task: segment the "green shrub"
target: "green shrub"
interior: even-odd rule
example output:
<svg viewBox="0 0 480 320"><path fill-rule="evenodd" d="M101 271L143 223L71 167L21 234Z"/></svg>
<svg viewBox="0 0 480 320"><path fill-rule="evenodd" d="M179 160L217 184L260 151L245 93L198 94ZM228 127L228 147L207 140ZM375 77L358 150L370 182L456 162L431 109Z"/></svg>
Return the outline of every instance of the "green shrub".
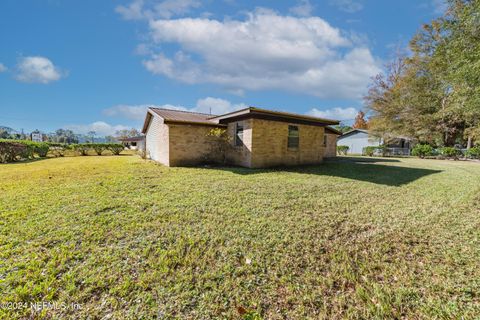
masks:
<svg viewBox="0 0 480 320"><path fill-rule="evenodd" d="M443 147L439 149L439 151L440 155L447 158L458 158L458 157L461 153L461 151L453 147Z"/></svg>
<svg viewBox="0 0 480 320"><path fill-rule="evenodd" d="M362 153L363 155L370 156L374 156L376 152L377 153L381 153L383 156L385 148L382 146L369 146L364 148L363 147Z"/></svg>
<svg viewBox="0 0 480 320"><path fill-rule="evenodd" d="M433 156L435 153L433 147L427 144L416 144L412 150L412 155L415 156L422 158L426 157L427 156Z"/></svg>
<svg viewBox="0 0 480 320"><path fill-rule="evenodd" d="M47 156L49 149L49 144L45 142L31 142L35 154L39 155L38 156L43 158Z"/></svg>
<svg viewBox="0 0 480 320"><path fill-rule="evenodd" d="M348 149L349 151L349 146L341 145L340 145L336 147L337 153L337 154L342 155L347 155Z"/></svg>
<svg viewBox="0 0 480 320"><path fill-rule="evenodd" d="M114 155L118 155L124 150L124 146L121 144L106 144L108 150L110 150Z"/></svg>
<svg viewBox="0 0 480 320"><path fill-rule="evenodd" d="M95 144L91 144L92 148L94 149L97 154L98 155L102 155L103 151L106 150L107 147L106 146L108 145L104 144L97 143Z"/></svg>
<svg viewBox="0 0 480 320"><path fill-rule="evenodd" d="M16 145L5 145L6 150L10 150L8 152L15 152L15 159L33 159L36 155L40 157L46 157L48 153L49 149L49 144L45 142L35 142L27 140L1 140L2 142L9 143L13 143ZM6 157L11 159L10 155ZM20 148L19 145L24 146Z"/></svg>
<svg viewBox="0 0 480 320"><path fill-rule="evenodd" d="M0 140L0 163L4 163L16 161L18 159L23 159L27 156L28 158L29 151L29 147L25 144L17 141L11 140Z"/></svg>
<svg viewBox="0 0 480 320"><path fill-rule="evenodd" d="M90 150L90 145L88 144L74 144L73 146L72 144L72 149L77 152L78 152L79 155L84 156L88 155L88 151Z"/></svg>
<svg viewBox="0 0 480 320"><path fill-rule="evenodd" d="M468 158L475 159L480 159L480 146L475 147L471 148L466 151L466 155Z"/></svg>
<svg viewBox="0 0 480 320"><path fill-rule="evenodd" d="M90 150L94 150L98 155L102 154L104 150L110 150L115 155L119 155L124 148L122 144L99 144L88 143L68 145L67 144L59 143L35 142L23 140L0 140L2 143L2 147L0 151L0 162L9 162L22 159L33 159L37 155L40 157L46 157L49 151L54 157L64 157L66 150L73 150L78 154L82 156L86 156Z"/></svg>
<svg viewBox="0 0 480 320"><path fill-rule="evenodd" d="M82 156L86 156L90 150L94 150L98 155L102 154L104 150L110 150L114 155L118 155L124 150L124 146L121 144L116 144L94 143L84 143L82 144L76 144L72 145L72 148Z"/></svg>
<svg viewBox="0 0 480 320"><path fill-rule="evenodd" d="M66 151L71 149L71 146L67 144L61 143L50 143L52 142L48 143L49 147L49 151L53 156L58 157L64 157L66 152Z"/></svg>

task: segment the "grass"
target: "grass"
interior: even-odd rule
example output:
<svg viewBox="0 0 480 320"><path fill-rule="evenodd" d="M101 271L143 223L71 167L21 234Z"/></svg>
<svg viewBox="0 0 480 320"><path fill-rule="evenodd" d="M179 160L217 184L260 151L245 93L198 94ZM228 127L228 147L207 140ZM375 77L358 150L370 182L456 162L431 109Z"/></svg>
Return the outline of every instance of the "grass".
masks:
<svg viewBox="0 0 480 320"><path fill-rule="evenodd" d="M411 159L343 158L314 167L264 170L233 168L167 168L132 156L114 157L91 156L42 160L33 162L0 165L0 315L1 319L36 318L146 319L153 318L206 319L212 318L245 319L318 319L347 318L357 319L412 318L471 319L480 315L480 165L475 163ZM82 308L46 308L36 311L27 308L7 309L7 302L77 303Z"/></svg>

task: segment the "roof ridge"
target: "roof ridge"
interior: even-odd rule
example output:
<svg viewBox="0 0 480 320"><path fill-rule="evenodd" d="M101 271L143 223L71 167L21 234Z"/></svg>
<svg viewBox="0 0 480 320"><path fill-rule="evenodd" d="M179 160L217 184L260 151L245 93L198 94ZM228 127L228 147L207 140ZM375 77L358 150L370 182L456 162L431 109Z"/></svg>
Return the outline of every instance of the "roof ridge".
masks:
<svg viewBox="0 0 480 320"><path fill-rule="evenodd" d="M329 118L314 116L308 114L304 114L288 111L281 110L275 109L267 109L259 107L252 106L251 109L267 112L271 112L283 114L292 116L309 118L316 119L318 119L328 121L338 121L330 118Z"/></svg>
<svg viewBox="0 0 480 320"><path fill-rule="evenodd" d="M237 113L243 112L248 110L250 112L255 112L255 111L263 113L272 114L293 118L298 118L309 119L315 121L332 122L326 125L335 125L340 122L337 120L304 114L287 111L282 111L262 108L254 106L249 106L249 107L227 113L221 115L215 116L210 117L210 119L221 118L226 118Z"/></svg>
<svg viewBox="0 0 480 320"><path fill-rule="evenodd" d="M211 117L217 116L213 114L201 113L203 112L198 112L183 110L171 109L165 108L149 107L151 109L161 110L170 111L181 112L186 113L197 114L209 116L213 116Z"/></svg>

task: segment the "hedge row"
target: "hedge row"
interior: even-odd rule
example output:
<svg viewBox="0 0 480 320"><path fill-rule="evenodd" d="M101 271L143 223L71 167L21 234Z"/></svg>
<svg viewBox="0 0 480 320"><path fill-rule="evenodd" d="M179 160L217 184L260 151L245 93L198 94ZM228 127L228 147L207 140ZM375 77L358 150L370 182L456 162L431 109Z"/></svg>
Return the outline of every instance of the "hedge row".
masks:
<svg viewBox="0 0 480 320"><path fill-rule="evenodd" d="M42 142L36 142L21 140L6 140L2 139L0 142L0 163L11 162L20 159L32 159L37 155L40 157L46 157L49 150L49 144Z"/></svg>
<svg viewBox="0 0 480 320"><path fill-rule="evenodd" d="M451 147L443 147L435 149L431 146L427 144L417 144L412 150L412 155L422 158L429 157L446 158L450 158L457 159L463 157L473 159L480 159L480 145L469 149L462 153L462 150Z"/></svg>
<svg viewBox="0 0 480 320"><path fill-rule="evenodd" d="M78 153L83 156L87 155L89 151L93 150L98 155L102 155L103 151L107 150L111 151L114 155L119 155L124 148L125 147L121 144L89 143L85 143L81 144L75 144L71 145L71 148Z"/></svg>
<svg viewBox="0 0 480 320"><path fill-rule="evenodd" d="M468 158L473 159L480 159L480 146L473 147L465 151L452 147L442 147L435 149L431 145L425 144L418 144L412 149L411 154L412 156L416 156L420 158L427 158L450 159ZM384 146L371 146L363 148L363 155L370 156L380 155L384 155L385 150L386 150ZM337 152L339 148L344 146L337 146Z"/></svg>
<svg viewBox="0 0 480 320"><path fill-rule="evenodd" d="M69 145L60 143L36 142L21 140L1 140L0 142L0 163L12 162L19 160L32 159L37 156L41 158L46 157L49 152L56 157L65 155L66 151L71 150L75 151L78 155L87 155L89 151L94 151L100 156L105 150L109 150L115 155L119 155L124 148L123 144L110 144L90 143Z"/></svg>

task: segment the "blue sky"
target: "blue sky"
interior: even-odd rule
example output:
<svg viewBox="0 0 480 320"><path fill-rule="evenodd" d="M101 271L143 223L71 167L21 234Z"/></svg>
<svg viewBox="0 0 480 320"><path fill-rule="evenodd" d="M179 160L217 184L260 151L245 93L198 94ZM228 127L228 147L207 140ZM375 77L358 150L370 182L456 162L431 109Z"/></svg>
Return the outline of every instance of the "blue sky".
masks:
<svg viewBox="0 0 480 320"><path fill-rule="evenodd" d="M221 113L248 105L339 119L348 122L362 106L362 98L371 77L380 71L397 46L404 46L418 28L440 14L445 4L440 0L409 1L361 0L290 1L190 0L134 0L112 1L84 0L1 0L0 8L0 125L28 131L38 129L47 132L60 128L70 128L79 133L95 130L100 135L111 134L121 128L140 127L146 106L151 105L205 112Z"/></svg>

